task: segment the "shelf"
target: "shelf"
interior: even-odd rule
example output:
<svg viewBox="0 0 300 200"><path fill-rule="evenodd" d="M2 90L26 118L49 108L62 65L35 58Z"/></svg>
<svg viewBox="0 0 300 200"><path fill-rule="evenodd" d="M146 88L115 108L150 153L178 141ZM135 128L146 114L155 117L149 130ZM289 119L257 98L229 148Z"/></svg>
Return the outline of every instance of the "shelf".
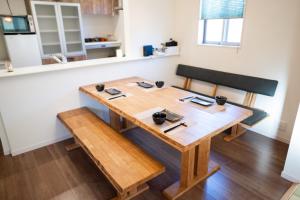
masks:
<svg viewBox="0 0 300 200"><path fill-rule="evenodd" d="M85 46L87 50L92 49L96 49L111 48L117 48L121 46L121 42L119 41L109 41L105 42L93 42L85 43Z"/></svg>
<svg viewBox="0 0 300 200"><path fill-rule="evenodd" d="M78 19L80 17L76 16L63 16L63 19Z"/></svg>
<svg viewBox="0 0 300 200"><path fill-rule="evenodd" d="M65 32L80 32L80 29L65 29Z"/></svg>
<svg viewBox="0 0 300 200"><path fill-rule="evenodd" d="M81 44L83 42L81 41L70 41L65 43L67 43L67 45L70 44Z"/></svg>
<svg viewBox="0 0 300 200"><path fill-rule="evenodd" d="M57 16L47 15L38 15L37 18L44 19L55 19L56 17Z"/></svg>
<svg viewBox="0 0 300 200"><path fill-rule="evenodd" d="M60 47L60 43L58 42L50 42L48 43L44 43L41 45L46 46L55 46L59 45Z"/></svg>
<svg viewBox="0 0 300 200"><path fill-rule="evenodd" d="M49 30L44 29L46 30L40 30L41 33L57 33L58 31L59 30L55 30L47 29Z"/></svg>

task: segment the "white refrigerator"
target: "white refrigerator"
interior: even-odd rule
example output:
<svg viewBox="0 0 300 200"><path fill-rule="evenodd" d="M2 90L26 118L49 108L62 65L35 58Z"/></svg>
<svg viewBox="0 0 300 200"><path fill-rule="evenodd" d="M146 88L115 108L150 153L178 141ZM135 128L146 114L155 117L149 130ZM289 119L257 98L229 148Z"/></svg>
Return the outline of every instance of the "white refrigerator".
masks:
<svg viewBox="0 0 300 200"><path fill-rule="evenodd" d="M7 34L4 36L7 50L9 58L14 68L23 67L42 65L42 60L39 48L37 36L36 34L31 33L29 34Z"/></svg>

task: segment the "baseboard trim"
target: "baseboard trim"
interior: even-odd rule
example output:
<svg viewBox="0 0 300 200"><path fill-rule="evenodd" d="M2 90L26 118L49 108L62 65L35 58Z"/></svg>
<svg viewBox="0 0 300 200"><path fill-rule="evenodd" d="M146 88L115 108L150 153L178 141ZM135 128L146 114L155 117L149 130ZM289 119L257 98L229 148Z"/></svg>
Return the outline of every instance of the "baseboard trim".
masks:
<svg viewBox="0 0 300 200"><path fill-rule="evenodd" d="M298 180L289 175L284 171L282 171L281 176L289 181L293 182L294 183L300 183L300 180Z"/></svg>
<svg viewBox="0 0 300 200"><path fill-rule="evenodd" d="M9 150L5 150L3 153L5 157L6 156L11 154Z"/></svg>
<svg viewBox="0 0 300 200"><path fill-rule="evenodd" d="M64 140L68 139L72 137L71 135L64 135L64 136L50 140L39 143L31 146L15 150L12 150L11 153L12 156L16 156L30 151L44 147L55 143L60 142Z"/></svg>

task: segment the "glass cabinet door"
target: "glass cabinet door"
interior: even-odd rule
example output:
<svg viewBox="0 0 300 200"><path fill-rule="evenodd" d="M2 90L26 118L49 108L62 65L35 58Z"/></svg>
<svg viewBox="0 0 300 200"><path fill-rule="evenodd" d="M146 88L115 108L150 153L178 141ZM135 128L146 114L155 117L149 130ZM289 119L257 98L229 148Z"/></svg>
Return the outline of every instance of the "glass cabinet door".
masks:
<svg viewBox="0 0 300 200"><path fill-rule="evenodd" d="M33 3L33 9L35 20L37 24L37 33L40 39L40 43L42 54L45 58L48 55L54 54L63 53L63 51L61 43L61 39L59 31L59 26L57 10L56 5L51 3L47 4L37 4Z"/></svg>
<svg viewBox="0 0 300 200"><path fill-rule="evenodd" d="M69 5L71 4L65 5L61 4L60 7L61 12L62 24L63 34L65 42L65 46L66 56L72 56L81 55L85 54L85 53L81 29L81 21L79 7L75 5Z"/></svg>

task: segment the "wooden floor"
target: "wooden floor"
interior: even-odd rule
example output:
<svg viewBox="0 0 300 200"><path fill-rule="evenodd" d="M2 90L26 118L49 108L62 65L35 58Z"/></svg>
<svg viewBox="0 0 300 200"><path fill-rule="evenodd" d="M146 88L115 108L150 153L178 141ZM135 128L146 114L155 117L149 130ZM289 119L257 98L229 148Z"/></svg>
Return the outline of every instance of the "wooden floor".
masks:
<svg viewBox="0 0 300 200"><path fill-rule="evenodd" d="M68 153L64 148L65 144L70 144L73 140L69 140L14 157L6 157L0 156L0 200L13 199L23 200L30 199L58 199L71 200L82 199L86 200L93 199L106 200L115 196L115 192L113 188L100 172L97 169L81 149ZM221 164L222 169L207 180L207 181L196 186L179 199L186 200L198 200L202 199L213 200L233 200L270 199L278 200L292 184L280 177L286 155L288 145L275 141L254 133L250 132L230 143L223 142L221 135L213 139L211 158L215 161ZM160 191L167 187L178 178L179 167L179 153L167 145L154 138L140 129L135 129L125 134L131 140L140 145L164 164L168 170L162 175L150 182L151 189L134 199L140 200L144 199L148 200L163 199Z"/></svg>

